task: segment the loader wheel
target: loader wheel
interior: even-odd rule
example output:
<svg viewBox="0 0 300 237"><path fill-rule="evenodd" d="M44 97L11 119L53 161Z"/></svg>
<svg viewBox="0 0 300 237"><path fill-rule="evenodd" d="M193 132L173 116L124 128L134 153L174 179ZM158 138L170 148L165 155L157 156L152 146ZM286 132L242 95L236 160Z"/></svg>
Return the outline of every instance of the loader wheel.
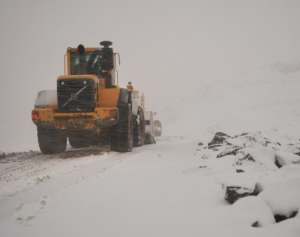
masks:
<svg viewBox="0 0 300 237"><path fill-rule="evenodd" d="M64 152L66 150L66 146L67 140L66 135L61 132L61 131L54 129L42 128L38 128L38 132L37 133L38 137L38 141L41 152L45 154L51 154Z"/></svg>
<svg viewBox="0 0 300 237"><path fill-rule="evenodd" d="M138 115L135 117L134 122L134 133L133 131L134 139L134 146L140 146L144 145L145 141L145 126L144 113L142 109L139 109Z"/></svg>
<svg viewBox="0 0 300 237"><path fill-rule="evenodd" d="M127 105L119 107L119 121L117 125L113 128L111 136L111 150L121 152L128 152L132 151L133 143L133 118L131 109L131 105Z"/></svg>

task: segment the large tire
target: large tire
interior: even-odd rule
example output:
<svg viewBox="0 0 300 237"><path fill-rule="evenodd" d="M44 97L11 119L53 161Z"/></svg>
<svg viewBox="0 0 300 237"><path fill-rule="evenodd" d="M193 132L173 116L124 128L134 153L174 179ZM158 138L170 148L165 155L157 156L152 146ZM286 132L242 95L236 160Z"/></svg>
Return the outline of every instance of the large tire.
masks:
<svg viewBox="0 0 300 237"><path fill-rule="evenodd" d="M138 115L134 117L134 133L133 131L134 137L134 146L143 146L145 142L145 126L144 113L142 108L140 108L138 112Z"/></svg>
<svg viewBox="0 0 300 237"><path fill-rule="evenodd" d="M62 132L58 130L38 127L38 141L41 152L45 154L52 154L64 152L66 149L67 138L65 134Z"/></svg>
<svg viewBox="0 0 300 237"><path fill-rule="evenodd" d="M117 125L112 129L111 140L111 150L121 152L128 152L132 151L133 145L133 118L130 104L127 104L127 105L119 107L119 120Z"/></svg>

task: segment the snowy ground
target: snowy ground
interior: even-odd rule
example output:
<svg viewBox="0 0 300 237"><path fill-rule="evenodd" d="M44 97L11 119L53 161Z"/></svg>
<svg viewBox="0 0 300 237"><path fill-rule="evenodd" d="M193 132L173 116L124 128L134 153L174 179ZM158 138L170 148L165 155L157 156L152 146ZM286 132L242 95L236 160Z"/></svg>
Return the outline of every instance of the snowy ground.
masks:
<svg viewBox="0 0 300 237"><path fill-rule="evenodd" d="M18 158L14 157L6 160L2 160L0 182L0 236L142 236L220 236L287 236L299 236L300 230L300 218L298 217L274 224L268 220L274 217L262 208L268 209L259 202L255 201L231 205L225 202L222 186L224 180L221 176L228 177L230 170L224 164L224 160L217 164L213 158L203 159L207 149L199 147L196 141L180 137L162 137L156 145L151 145L136 149L133 153L125 154L104 151L100 154L84 157L71 158L67 156L45 156L34 154L24 159L24 155ZM266 225L259 228L250 227L255 220L262 220ZM299 167L295 165L297 171L292 174L300 173ZM266 174L264 168L260 175Z"/></svg>

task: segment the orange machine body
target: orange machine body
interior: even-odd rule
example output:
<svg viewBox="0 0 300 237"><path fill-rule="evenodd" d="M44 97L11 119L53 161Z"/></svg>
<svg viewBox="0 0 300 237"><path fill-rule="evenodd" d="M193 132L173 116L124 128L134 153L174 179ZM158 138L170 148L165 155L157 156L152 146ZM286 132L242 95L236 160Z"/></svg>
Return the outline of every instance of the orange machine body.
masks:
<svg viewBox="0 0 300 237"><path fill-rule="evenodd" d="M68 130L91 130L114 126L118 120L118 109L117 107L120 94L120 89L118 85L108 88L105 83L105 78L90 74L84 75L71 75L70 62L71 53L77 49L75 48L68 48L65 57L64 75L58 77L57 81L64 80L79 80L86 79L95 81L97 93L95 93L96 99L96 109L92 112L66 112L68 113L59 112L57 106L53 105L49 105L42 107L35 107L32 113L32 119L35 124L57 129ZM86 48L85 52L94 52L98 48ZM115 72L115 68L106 73L112 74Z"/></svg>

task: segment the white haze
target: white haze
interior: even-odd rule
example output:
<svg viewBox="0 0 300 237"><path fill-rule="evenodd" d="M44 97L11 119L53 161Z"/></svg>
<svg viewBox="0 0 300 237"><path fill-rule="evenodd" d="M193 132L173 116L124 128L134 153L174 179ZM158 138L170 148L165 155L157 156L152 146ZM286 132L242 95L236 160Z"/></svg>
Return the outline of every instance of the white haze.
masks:
<svg viewBox="0 0 300 237"><path fill-rule="evenodd" d="M75 47L80 43L90 46L97 46L100 40L113 40L115 49L121 53L121 64L120 81L123 86L130 80L145 93L147 104L150 108L159 112L167 132L176 133L175 129L179 127L181 133L191 129L192 125L186 125L186 119L182 119L181 109L188 104L197 105L197 93L208 83L223 83L252 78L253 72L256 79L265 79L261 71L269 70L287 74L299 70L300 58L300 2L291 0L208 1L124 1L77 1L45 1L37 0L15 1L1 0L0 5L0 53L1 84L0 103L1 107L0 140L0 149L5 151L31 149L37 149L36 132L35 127L31 121L31 111L36 94L39 90L55 88L57 76L63 73L63 56L67 47ZM179 116L174 126L167 119L175 120ZM190 109L187 117L194 117ZM213 121L214 116L205 115ZM196 110L201 111L201 102ZM184 103L177 102L184 98ZM171 112L165 108L171 108Z"/></svg>

